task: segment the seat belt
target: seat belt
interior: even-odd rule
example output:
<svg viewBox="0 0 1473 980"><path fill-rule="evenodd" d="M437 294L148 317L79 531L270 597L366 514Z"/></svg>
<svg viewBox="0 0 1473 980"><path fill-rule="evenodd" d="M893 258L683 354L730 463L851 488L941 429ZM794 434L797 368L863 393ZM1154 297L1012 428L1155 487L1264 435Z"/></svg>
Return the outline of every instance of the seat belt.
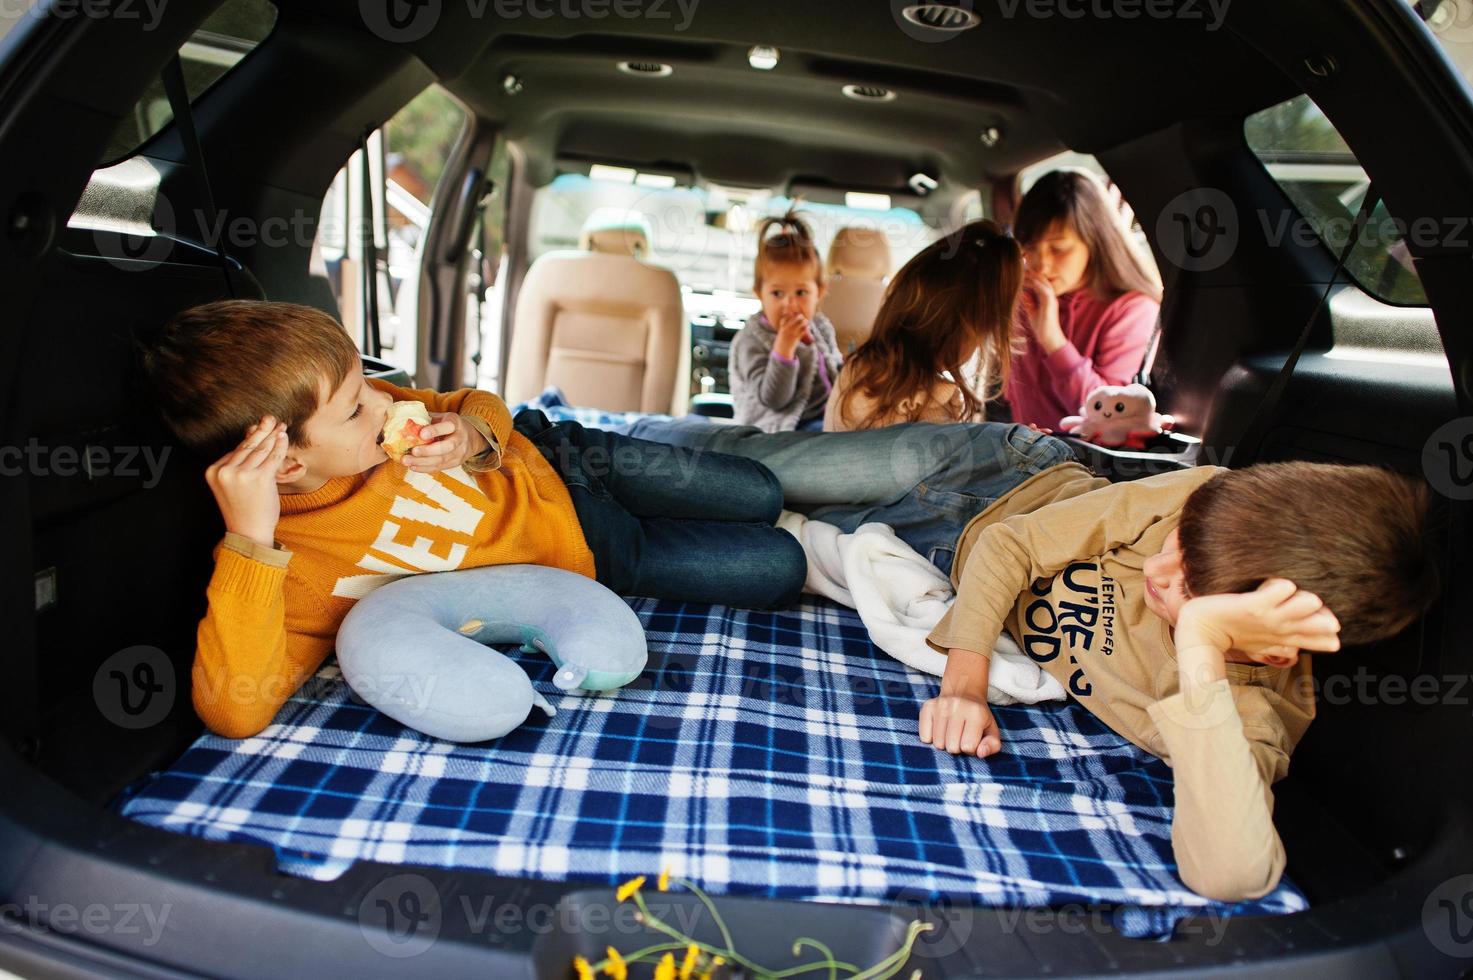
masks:
<svg viewBox="0 0 1473 980"><path fill-rule="evenodd" d="M372 170L369 153L370 130L365 130L360 142L363 199L362 204L362 246L364 295L363 299L364 333L364 353L374 357L381 357L381 344L377 287L378 257L376 242L376 228Z"/></svg>
<svg viewBox="0 0 1473 980"><path fill-rule="evenodd" d="M219 219L209 180L202 148L199 142L190 103L184 81L180 56L176 53L164 67L161 78L181 140L187 161L196 174L197 187L206 218L217 237L216 242L208 243L217 255L225 281L227 293L231 299L237 297L230 268L231 263L224 244L224 225Z"/></svg>
<svg viewBox="0 0 1473 980"><path fill-rule="evenodd" d="M1333 290L1380 197L1374 184L1369 184L1344 246L1317 305L1309 316L1300 335L1270 387L1245 428L1239 442L1240 451L1233 464L1239 467L1250 465L1258 459L1289 381L1306 346L1315 323L1327 305Z"/></svg>
<svg viewBox="0 0 1473 980"><path fill-rule="evenodd" d="M1163 329L1167 298L1173 295L1176 278L1174 277L1170 292L1163 287L1162 300L1158 307L1158 314L1151 334L1143 353L1139 368L1130 381L1150 388L1151 384L1151 370L1154 366L1156 352Z"/></svg>

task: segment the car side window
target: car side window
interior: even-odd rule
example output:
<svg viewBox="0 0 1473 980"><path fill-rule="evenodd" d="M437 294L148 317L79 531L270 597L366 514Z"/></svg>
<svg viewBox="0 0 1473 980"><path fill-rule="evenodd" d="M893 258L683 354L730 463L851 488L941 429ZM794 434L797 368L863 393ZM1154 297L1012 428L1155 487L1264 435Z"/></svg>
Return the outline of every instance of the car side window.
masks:
<svg viewBox="0 0 1473 980"><path fill-rule="evenodd" d="M1286 218L1276 222L1265 216L1264 230L1271 240L1311 242L1316 238L1337 255L1343 250L1370 181L1343 138L1309 97L1302 95L1251 115L1245 121L1246 142L1298 211L1301 221ZM1442 236L1456 230L1445 227L1428 227L1425 219L1409 226L1393 217L1381 201L1377 204L1347 261L1346 272L1362 289L1389 304L1423 307L1429 303L1415 270L1406 242L1407 235Z"/></svg>
<svg viewBox="0 0 1473 980"><path fill-rule="evenodd" d="M433 199L449 157L468 119L465 109L442 88L430 85L367 139L368 178L374 196L371 220L365 221L363 151L355 152L336 176L324 199L314 245L313 272L329 282L343 322L361 347L368 333L364 308L367 228L373 229L380 354L385 360L414 374L417 345L417 288L424 236L430 222Z"/></svg>
<svg viewBox="0 0 1473 980"><path fill-rule="evenodd" d="M269 0L226 0L189 38L179 49L185 90L192 104L257 46L269 36L276 21L277 9ZM169 125L173 115L162 81L156 78L113 133L99 167L107 166L132 155L146 142Z"/></svg>

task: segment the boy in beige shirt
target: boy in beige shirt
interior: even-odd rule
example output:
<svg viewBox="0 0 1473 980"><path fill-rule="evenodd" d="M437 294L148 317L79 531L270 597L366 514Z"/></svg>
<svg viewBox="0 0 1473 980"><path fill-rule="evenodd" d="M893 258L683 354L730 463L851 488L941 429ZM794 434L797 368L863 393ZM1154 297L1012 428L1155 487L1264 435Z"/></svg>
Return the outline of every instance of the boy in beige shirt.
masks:
<svg viewBox="0 0 1473 980"><path fill-rule="evenodd" d="M1426 485L1377 468L1291 462L1230 470L1206 466L1112 486L1074 462L1052 467L1016 487L966 525L951 569L957 602L926 639L949 658L938 696L922 706L919 738L941 750L985 757L1000 749L1000 730L986 702L989 652L1003 628L1074 698L1121 735L1173 766L1176 801L1171 838L1182 881L1203 896L1230 902L1260 897L1277 886L1286 859L1273 823L1271 784L1287 773L1289 756L1314 716L1313 680L1306 651L1328 652L1394 635L1418 617L1438 594L1439 578L1427 529L1432 498Z"/></svg>

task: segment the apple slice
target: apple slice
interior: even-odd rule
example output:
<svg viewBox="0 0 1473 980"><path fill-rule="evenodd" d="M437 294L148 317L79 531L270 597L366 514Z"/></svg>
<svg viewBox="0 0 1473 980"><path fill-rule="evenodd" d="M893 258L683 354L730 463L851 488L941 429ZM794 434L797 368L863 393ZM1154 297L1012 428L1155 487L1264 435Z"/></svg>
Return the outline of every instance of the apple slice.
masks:
<svg viewBox="0 0 1473 980"><path fill-rule="evenodd" d="M392 405L385 423L381 445L385 453L391 458L398 461L415 446L429 443L434 440L421 436L421 429L431 423L430 415L424 405L416 401L400 401Z"/></svg>

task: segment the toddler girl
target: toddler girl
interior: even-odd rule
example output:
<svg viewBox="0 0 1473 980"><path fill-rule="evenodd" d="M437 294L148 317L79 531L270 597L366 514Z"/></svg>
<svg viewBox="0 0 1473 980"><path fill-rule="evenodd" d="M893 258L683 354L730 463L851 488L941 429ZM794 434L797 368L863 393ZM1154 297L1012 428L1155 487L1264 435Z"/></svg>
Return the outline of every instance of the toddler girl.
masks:
<svg viewBox="0 0 1473 980"><path fill-rule="evenodd" d="M815 310L826 288L822 261L808 226L790 209L784 216L765 219L759 227L754 289L762 304L762 311L748 319L730 347L729 374L737 422L770 432L822 429L825 407L843 361L831 322Z"/></svg>

